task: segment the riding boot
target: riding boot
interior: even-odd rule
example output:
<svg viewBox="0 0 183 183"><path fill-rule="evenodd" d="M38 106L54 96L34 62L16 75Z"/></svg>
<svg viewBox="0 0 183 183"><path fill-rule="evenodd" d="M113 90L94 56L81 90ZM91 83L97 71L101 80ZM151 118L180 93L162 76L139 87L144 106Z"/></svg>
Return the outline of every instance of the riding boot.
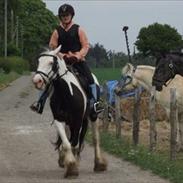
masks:
<svg viewBox="0 0 183 183"><path fill-rule="evenodd" d="M91 84L90 87L92 96L90 100L90 109L97 113L99 113L103 111L104 109L101 105L99 101L97 101L97 88L96 84Z"/></svg>
<svg viewBox="0 0 183 183"><path fill-rule="evenodd" d="M42 114L46 101L48 95L47 94L43 92L43 93L40 97L38 101L33 103L30 107L31 110L40 114Z"/></svg>

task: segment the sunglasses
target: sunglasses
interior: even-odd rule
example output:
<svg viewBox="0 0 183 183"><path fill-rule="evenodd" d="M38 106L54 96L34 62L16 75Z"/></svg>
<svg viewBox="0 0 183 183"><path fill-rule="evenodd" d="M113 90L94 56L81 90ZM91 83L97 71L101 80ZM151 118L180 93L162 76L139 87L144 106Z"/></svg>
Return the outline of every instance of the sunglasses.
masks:
<svg viewBox="0 0 183 183"><path fill-rule="evenodd" d="M61 14L61 17L65 17L71 15L68 13L64 13L66 14Z"/></svg>

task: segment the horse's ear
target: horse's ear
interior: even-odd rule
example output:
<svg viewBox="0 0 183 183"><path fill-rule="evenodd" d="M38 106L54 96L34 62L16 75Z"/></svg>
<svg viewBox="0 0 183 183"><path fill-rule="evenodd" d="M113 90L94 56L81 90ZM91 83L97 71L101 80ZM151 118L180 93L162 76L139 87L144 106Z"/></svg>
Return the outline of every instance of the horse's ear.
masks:
<svg viewBox="0 0 183 183"><path fill-rule="evenodd" d="M133 65L129 63L127 63L122 69L121 73L123 74L121 75L124 75L130 71L133 70Z"/></svg>
<svg viewBox="0 0 183 183"><path fill-rule="evenodd" d="M60 51L61 47L61 45L60 45L54 50L53 51L54 56L55 55Z"/></svg>
<svg viewBox="0 0 183 183"><path fill-rule="evenodd" d="M130 71L132 71L134 67L133 66L131 63L126 64L128 65L129 72Z"/></svg>

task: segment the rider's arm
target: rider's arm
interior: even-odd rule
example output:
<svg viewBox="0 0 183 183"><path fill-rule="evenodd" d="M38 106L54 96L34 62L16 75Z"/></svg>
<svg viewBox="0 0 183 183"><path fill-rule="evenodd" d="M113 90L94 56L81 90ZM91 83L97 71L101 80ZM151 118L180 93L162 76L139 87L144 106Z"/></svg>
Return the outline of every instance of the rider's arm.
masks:
<svg viewBox="0 0 183 183"><path fill-rule="evenodd" d="M54 30L51 36L49 44L49 48L52 49L52 50L57 48L58 46L58 34L57 30Z"/></svg>
<svg viewBox="0 0 183 183"><path fill-rule="evenodd" d="M58 43L58 36L59 38L57 30L54 30L54 31L51 36L49 44L49 47L51 50L55 49L59 46ZM59 51L58 55L60 58L64 58L62 57L66 54L64 54L60 52Z"/></svg>
<svg viewBox="0 0 183 183"><path fill-rule="evenodd" d="M83 29L79 28L79 37L81 45L81 50L80 51L75 53L76 57L80 60L84 60L85 57L88 52L89 48L89 44L88 39L86 35L86 34Z"/></svg>

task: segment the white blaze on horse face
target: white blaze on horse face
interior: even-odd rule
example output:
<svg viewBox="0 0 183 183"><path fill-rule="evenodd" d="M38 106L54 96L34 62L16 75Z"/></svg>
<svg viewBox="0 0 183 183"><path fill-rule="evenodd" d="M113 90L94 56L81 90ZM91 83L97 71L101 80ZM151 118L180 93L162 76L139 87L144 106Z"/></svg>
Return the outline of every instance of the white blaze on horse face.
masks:
<svg viewBox="0 0 183 183"><path fill-rule="evenodd" d="M53 59L53 57L45 56L43 56L39 58L39 61L37 71L40 71L46 74L47 76L48 74L52 69ZM38 73L39 74L35 74L32 80L33 80L33 82L36 88L39 89L44 90L45 86L45 84L43 78L43 76L46 81L49 79L43 75L42 75Z"/></svg>

